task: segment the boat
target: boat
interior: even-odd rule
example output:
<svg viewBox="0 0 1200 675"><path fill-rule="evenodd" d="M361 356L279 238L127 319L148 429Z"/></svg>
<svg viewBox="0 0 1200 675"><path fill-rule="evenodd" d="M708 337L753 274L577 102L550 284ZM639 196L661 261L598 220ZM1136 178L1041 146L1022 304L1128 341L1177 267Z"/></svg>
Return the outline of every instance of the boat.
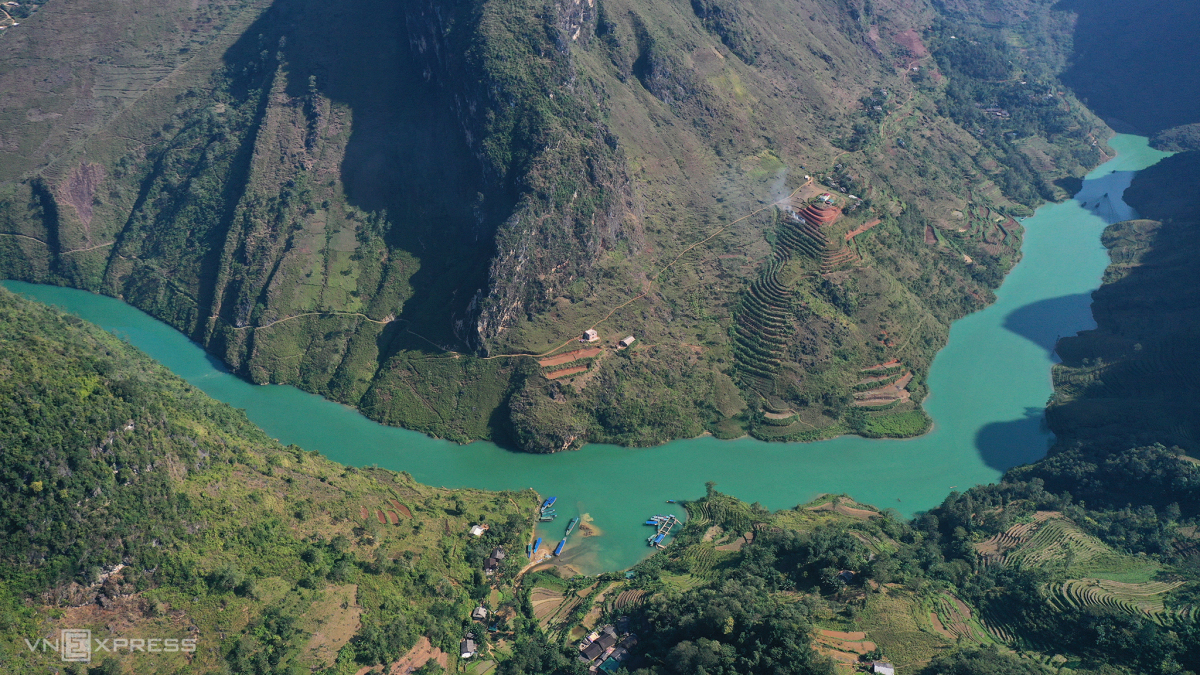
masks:
<svg viewBox="0 0 1200 675"><path fill-rule="evenodd" d="M548 508L554 504L556 500L556 496L551 496L543 502L542 507L543 510Z"/></svg>
<svg viewBox="0 0 1200 675"><path fill-rule="evenodd" d="M676 503L675 500L666 500L666 503L672 504Z"/></svg>
<svg viewBox="0 0 1200 675"><path fill-rule="evenodd" d="M656 526L659 524L658 521L654 520L648 520L643 524L651 526Z"/></svg>
<svg viewBox="0 0 1200 675"><path fill-rule="evenodd" d="M532 547L531 558L533 553L536 553L539 548L543 538L538 537Z"/></svg>
<svg viewBox="0 0 1200 675"><path fill-rule="evenodd" d="M543 516L539 518L539 522L552 522L558 516L554 515L550 515L548 516Z"/></svg>
<svg viewBox="0 0 1200 675"><path fill-rule="evenodd" d="M562 551L564 547L567 540L564 537L558 544L555 549L553 553L554 556L558 556Z"/></svg>
<svg viewBox="0 0 1200 675"><path fill-rule="evenodd" d="M527 543L526 548L527 557L531 556L532 552L532 544L528 544Z"/></svg>
<svg viewBox="0 0 1200 675"><path fill-rule="evenodd" d="M566 529L566 533L564 537L569 536L575 527L580 521L579 517L574 517L569 523Z"/></svg>

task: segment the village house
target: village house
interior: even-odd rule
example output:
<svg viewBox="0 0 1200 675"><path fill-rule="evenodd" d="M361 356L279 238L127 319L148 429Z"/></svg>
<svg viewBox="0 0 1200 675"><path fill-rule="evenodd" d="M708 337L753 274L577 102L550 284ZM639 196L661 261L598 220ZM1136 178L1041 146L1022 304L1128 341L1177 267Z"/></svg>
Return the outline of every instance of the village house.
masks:
<svg viewBox="0 0 1200 675"><path fill-rule="evenodd" d="M894 666L890 662L880 661L873 661L871 665L872 672L881 675L894 675Z"/></svg>
<svg viewBox="0 0 1200 675"><path fill-rule="evenodd" d="M477 652L477 646L474 640L474 636L472 633L468 633L466 637L460 642L460 652L461 658L466 659L472 658Z"/></svg>
<svg viewBox="0 0 1200 675"><path fill-rule="evenodd" d="M506 554L502 547L496 547L485 562L483 566L486 575L490 576L494 574L500 563L506 556Z"/></svg>
<svg viewBox="0 0 1200 675"><path fill-rule="evenodd" d="M484 606L480 605L473 610L471 614L472 619L481 621L487 618L488 614L488 610Z"/></svg>
<svg viewBox="0 0 1200 675"><path fill-rule="evenodd" d="M594 329L587 329L580 338L580 342L590 343L599 340L598 332Z"/></svg>
<svg viewBox="0 0 1200 675"><path fill-rule="evenodd" d="M628 348L634 343L636 338L631 335L623 339L618 343L621 348Z"/></svg>

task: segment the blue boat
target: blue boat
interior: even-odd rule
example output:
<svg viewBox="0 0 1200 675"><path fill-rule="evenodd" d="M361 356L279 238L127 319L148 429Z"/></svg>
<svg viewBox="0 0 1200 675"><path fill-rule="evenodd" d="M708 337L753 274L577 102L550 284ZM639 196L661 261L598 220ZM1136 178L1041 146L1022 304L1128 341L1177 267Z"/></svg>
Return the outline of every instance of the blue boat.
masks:
<svg viewBox="0 0 1200 675"><path fill-rule="evenodd" d="M556 500L556 496L552 496L546 499L542 505L542 509L546 509L554 504Z"/></svg>
<svg viewBox="0 0 1200 675"><path fill-rule="evenodd" d="M564 547L567 540L564 537L558 544L553 553L553 555L558 556L562 551Z"/></svg>
<svg viewBox="0 0 1200 675"><path fill-rule="evenodd" d="M651 526L656 526L658 525L658 521L652 520L648 520L643 524Z"/></svg>
<svg viewBox="0 0 1200 675"><path fill-rule="evenodd" d="M536 552L540 546L542 538L538 537L533 545L530 557L532 557L532 554Z"/></svg>

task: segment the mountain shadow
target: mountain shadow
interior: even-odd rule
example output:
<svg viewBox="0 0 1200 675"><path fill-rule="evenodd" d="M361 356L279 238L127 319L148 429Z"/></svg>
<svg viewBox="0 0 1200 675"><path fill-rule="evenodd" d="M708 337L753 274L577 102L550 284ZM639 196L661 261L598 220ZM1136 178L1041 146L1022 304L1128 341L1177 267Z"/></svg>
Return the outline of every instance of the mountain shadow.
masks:
<svg viewBox="0 0 1200 675"><path fill-rule="evenodd" d="M1054 8L1078 14L1071 64L1061 77L1093 110L1117 130L1147 135L1176 126L1200 121L1200 72L1195 66L1200 60L1200 2L1163 2L1159 0L1062 0Z"/></svg>
<svg viewBox="0 0 1200 675"><path fill-rule="evenodd" d="M1092 296L1089 292L1055 297L1028 304L1013 311L1004 318L1004 328L1032 342L1045 350L1048 356L1054 354L1058 341L1068 335L1074 335L1081 327L1093 325L1094 321L1091 310Z"/></svg>
<svg viewBox="0 0 1200 675"><path fill-rule="evenodd" d="M986 465L999 471L1003 472L1020 465L1036 461L1044 457L1053 441L1052 437L1047 436L1044 411L1039 408L1027 408L1023 417L1013 420L991 423L983 427L976 433L975 444L978 453Z"/></svg>

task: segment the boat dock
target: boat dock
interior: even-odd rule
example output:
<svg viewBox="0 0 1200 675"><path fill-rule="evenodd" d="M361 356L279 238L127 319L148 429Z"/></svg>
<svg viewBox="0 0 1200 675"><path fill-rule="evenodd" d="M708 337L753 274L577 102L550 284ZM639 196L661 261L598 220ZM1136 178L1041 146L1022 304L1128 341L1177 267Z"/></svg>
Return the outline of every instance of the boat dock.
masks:
<svg viewBox="0 0 1200 675"><path fill-rule="evenodd" d="M656 515L647 520L645 524L655 526L656 530L655 534L650 536L647 541L649 545L661 549L666 547L661 543L669 534L673 527L681 521L673 514L664 516L662 515Z"/></svg>

